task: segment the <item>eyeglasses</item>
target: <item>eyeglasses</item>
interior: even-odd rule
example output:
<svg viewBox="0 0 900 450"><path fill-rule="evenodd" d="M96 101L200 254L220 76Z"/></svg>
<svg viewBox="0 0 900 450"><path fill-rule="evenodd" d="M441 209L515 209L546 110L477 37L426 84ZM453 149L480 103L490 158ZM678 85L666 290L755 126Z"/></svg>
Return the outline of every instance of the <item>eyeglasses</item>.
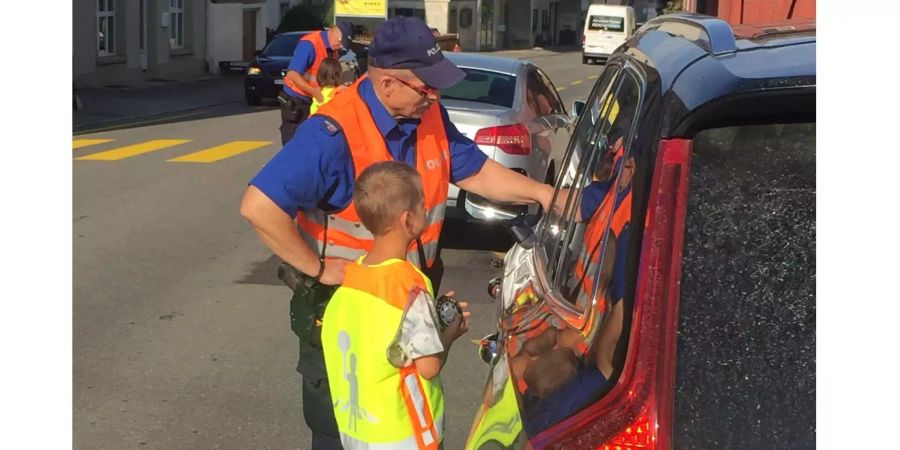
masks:
<svg viewBox="0 0 900 450"><path fill-rule="evenodd" d="M426 85L422 87L417 87L410 84L400 78L394 76L390 76L394 79L413 90L423 98L430 96L435 96L439 93L439 89Z"/></svg>

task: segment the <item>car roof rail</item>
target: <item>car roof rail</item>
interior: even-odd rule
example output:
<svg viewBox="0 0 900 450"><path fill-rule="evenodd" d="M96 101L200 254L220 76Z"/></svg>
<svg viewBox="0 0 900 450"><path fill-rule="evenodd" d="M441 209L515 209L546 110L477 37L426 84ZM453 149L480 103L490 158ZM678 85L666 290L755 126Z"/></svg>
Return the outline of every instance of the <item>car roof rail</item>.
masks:
<svg viewBox="0 0 900 450"><path fill-rule="evenodd" d="M701 47L708 52L717 55L735 52L737 50L735 38L731 26L720 18L700 14L688 13L674 13L654 18L647 22L642 29L646 31L658 30L682 37ZM702 33L702 36L697 33Z"/></svg>

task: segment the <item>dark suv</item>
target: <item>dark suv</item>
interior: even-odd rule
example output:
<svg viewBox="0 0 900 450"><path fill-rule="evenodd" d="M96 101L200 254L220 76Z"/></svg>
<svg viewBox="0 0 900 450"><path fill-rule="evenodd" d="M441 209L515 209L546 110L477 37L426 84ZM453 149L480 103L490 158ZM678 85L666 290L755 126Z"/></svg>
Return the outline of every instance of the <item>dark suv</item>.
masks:
<svg viewBox="0 0 900 450"><path fill-rule="evenodd" d="M482 357L491 364L490 376L466 448L519 448L547 449L808 448L815 447L815 133L816 45L815 22L732 27L718 18L680 13L652 19L612 55L581 110L556 186L555 207L532 228L525 219L512 227L519 243L506 255L504 276L490 288L498 303L498 333L482 339Z"/></svg>

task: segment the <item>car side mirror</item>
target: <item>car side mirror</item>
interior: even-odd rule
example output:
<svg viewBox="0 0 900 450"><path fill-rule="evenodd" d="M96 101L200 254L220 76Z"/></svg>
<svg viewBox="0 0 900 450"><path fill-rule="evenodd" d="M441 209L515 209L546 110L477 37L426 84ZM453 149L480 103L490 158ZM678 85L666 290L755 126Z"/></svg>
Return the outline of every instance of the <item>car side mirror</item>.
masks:
<svg viewBox="0 0 900 450"><path fill-rule="evenodd" d="M498 360L498 347L499 331L483 337L480 342L478 350L479 358L487 364L492 365Z"/></svg>
<svg viewBox="0 0 900 450"><path fill-rule="evenodd" d="M578 100L574 101L571 110L572 116L575 118L580 117L583 111L586 104L586 102L584 101L576 101Z"/></svg>

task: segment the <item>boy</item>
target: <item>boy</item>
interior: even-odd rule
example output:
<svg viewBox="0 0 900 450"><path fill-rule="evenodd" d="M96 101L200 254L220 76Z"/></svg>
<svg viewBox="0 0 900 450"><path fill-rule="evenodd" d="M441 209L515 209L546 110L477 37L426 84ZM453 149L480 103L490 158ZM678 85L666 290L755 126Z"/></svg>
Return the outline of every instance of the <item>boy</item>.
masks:
<svg viewBox="0 0 900 450"><path fill-rule="evenodd" d="M334 410L344 450L375 447L397 449L439 449L443 432L443 394L439 374L453 342L467 331L468 304L461 302L463 314L440 331L430 280L404 258L423 230L425 222L424 196L420 178L416 170L406 164L391 161L376 163L364 170L355 183L353 199L359 219L374 236L373 249L354 264L346 265L344 282L329 302L323 318L322 344Z"/></svg>

